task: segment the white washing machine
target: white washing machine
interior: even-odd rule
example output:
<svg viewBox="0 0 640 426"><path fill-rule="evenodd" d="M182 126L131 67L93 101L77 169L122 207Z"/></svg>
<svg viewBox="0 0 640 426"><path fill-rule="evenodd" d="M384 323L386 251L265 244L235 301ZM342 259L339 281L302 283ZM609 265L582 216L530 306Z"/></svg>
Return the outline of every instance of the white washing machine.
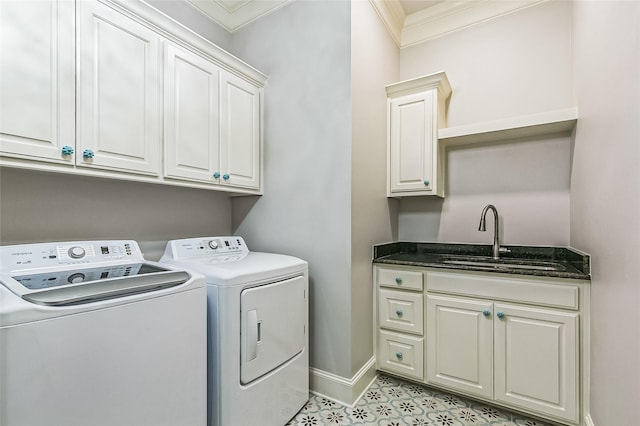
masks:
<svg viewBox="0 0 640 426"><path fill-rule="evenodd" d="M136 241L84 241L0 246L0 425L23 426L206 425L206 287L202 276L176 267L145 261Z"/></svg>
<svg viewBox="0 0 640 426"><path fill-rule="evenodd" d="M208 417L210 426L283 426L307 403L309 395L308 334L308 262L290 256L268 253L251 252L241 237L203 237L170 241L160 262L187 268L202 273L206 276L208 303Z"/></svg>

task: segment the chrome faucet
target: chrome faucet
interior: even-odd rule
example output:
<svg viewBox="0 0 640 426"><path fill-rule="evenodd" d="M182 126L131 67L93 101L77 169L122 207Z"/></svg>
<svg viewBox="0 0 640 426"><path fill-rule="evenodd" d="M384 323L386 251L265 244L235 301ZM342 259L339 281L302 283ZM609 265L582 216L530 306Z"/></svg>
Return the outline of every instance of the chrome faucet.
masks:
<svg viewBox="0 0 640 426"><path fill-rule="evenodd" d="M486 231L486 215L489 209L493 212L494 218L494 235L492 251L494 259L499 259L500 250L499 237L499 221L497 209L492 205L490 204L485 206L482 212L480 221L479 230L483 232Z"/></svg>

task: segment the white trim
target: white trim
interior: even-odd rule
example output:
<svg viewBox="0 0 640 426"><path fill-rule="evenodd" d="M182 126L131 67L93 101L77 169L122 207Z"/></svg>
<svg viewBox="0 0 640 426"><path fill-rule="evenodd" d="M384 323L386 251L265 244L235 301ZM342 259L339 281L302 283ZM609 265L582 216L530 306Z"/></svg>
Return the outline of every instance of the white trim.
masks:
<svg viewBox="0 0 640 426"><path fill-rule="evenodd" d="M375 357L372 357L350 380L343 377L321 370L313 368L309 368L310 376L310 391L315 394L349 407L353 407L358 401L376 378L375 361Z"/></svg>
<svg viewBox="0 0 640 426"><path fill-rule="evenodd" d="M222 0L185 0L185 2L201 13L208 17L231 33L258 19L275 11L293 1L294 0L248 0L241 2L226 2Z"/></svg>
<svg viewBox="0 0 640 426"><path fill-rule="evenodd" d="M401 47L401 36L406 16L399 2L397 1L373 0L369 0L372 6L383 23L392 39L398 47Z"/></svg>
<svg viewBox="0 0 640 426"><path fill-rule="evenodd" d="M585 426L595 426L595 424L592 419L589 413L585 417Z"/></svg>
<svg viewBox="0 0 640 426"><path fill-rule="evenodd" d="M441 2L422 10L406 16L397 0L369 0L397 46L403 48L417 44L505 15L549 0L514 0L510 1L488 0L465 0Z"/></svg>

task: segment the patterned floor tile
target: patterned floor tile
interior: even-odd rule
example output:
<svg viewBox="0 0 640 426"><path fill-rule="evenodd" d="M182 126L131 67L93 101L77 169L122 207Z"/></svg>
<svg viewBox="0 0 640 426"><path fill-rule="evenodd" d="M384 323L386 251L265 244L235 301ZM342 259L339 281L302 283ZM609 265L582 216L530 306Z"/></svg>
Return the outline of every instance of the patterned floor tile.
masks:
<svg viewBox="0 0 640 426"><path fill-rule="evenodd" d="M366 391L354 407L348 407L323 397L313 395L303 408L286 426L322 426L363 425L397 426L551 426L551 425L503 410L440 391L428 388L385 375L379 375Z"/></svg>

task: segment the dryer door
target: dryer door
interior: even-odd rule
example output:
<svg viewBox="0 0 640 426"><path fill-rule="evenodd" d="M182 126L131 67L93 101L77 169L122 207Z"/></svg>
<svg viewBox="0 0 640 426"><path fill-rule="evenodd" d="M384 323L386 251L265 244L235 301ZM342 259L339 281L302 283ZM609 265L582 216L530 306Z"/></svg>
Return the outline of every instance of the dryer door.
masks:
<svg viewBox="0 0 640 426"><path fill-rule="evenodd" d="M304 350L307 317L306 282L304 276L300 276L283 281L258 287L249 288L241 292L241 313L242 317L241 340L241 384L247 384L280 366Z"/></svg>

